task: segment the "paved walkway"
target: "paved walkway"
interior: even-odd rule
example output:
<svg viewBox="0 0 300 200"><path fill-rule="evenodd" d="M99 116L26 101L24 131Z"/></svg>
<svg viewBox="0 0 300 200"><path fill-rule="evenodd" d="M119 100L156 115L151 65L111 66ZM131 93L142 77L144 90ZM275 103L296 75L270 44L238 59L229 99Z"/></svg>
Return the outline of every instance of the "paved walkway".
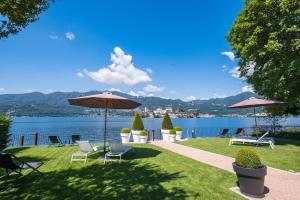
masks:
<svg viewBox="0 0 300 200"><path fill-rule="evenodd" d="M274 168L268 167L267 175L265 178L265 185L269 190L265 197L259 199L286 200L300 200L300 174L294 174L290 172ZM234 162L234 158L225 156L194 148L174 143L167 142L163 141L153 141L152 144L179 154L207 164L230 172L234 173L232 166L232 162ZM254 198L248 198L251 199L256 199Z"/></svg>

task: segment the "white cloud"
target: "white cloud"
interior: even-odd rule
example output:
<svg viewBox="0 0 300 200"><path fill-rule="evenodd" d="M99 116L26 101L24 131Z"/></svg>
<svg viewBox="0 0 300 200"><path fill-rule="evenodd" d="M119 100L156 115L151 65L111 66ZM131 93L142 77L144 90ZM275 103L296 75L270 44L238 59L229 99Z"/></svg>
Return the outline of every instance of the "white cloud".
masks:
<svg viewBox="0 0 300 200"><path fill-rule="evenodd" d="M212 98L224 98L228 96L226 95L222 95L214 94Z"/></svg>
<svg viewBox="0 0 300 200"><path fill-rule="evenodd" d="M76 75L81 78L85 77L83 76L85 75L81 72L77 72L77 74Z"/></svg>
<svg viewBox="0 0 300 200"><path fill-rule="evenodd" d="M173 94L177 94L177 91L173 90L171 90L170 93Z"/></svg>
<svg viewBox="0 0 300 200"><path fill-rule="evenodd" d="M234 53L230 51L223 51L225 52L221 52L221 54L226 56L232 61L234 61L235 57Z"/></svg>
<svg viewBox="0 0 300 200"><path fill-rule="evenodd" d="M250 61L247 65L246 70L247 68L247 72L246 76L252 76L254 72L254 69L256 65L256 63L252 61Z"/></svg>
<svg viewBox="0 0 300 200"><path fill-rule="evenodd" d="M165 87L160 87L150 84L149 84L143 88L145 90L143 91L150 92L161 92L165 90Z"/></svg>
<svg viewBox="0 0 300 200"><path fill-rule="evenodd" d="M150 68L146 68L146 71L150 74L154 73L152 72L154 71Z"/></svg>
<svg viewBox="0 0 300 200"><path fill-rule="evenodd" d="M66 32L65 35L65 37L69 40L74 40L75 38L75 37L74 33L70 32Z"/></svg>
<svg viewBox="0 0 300 200"><path fill-rule="evenodd" d="M111 88L109 89L105 89L105 91L116 92L122 92L120 89L116 88Z"/></svg>
<svg viewBox="0 0 300 200"><path fill-rule="evenodd" d="M195 96L189 96L185 98L185 101L193 101L197 99Z"/></svg>
<svg viewBox="0 0 300 200"><path fill-rule="evenodd" d="M222 65L222 70L223 72L227 72L229 70L227 66L228 65Z"/></svg>
<svg viewBox="0 0 300 200"><path fill-rule="evenodd" d="M145 82L149 82L152 81L152 80L148 74L148 73L137 68L136 68L132 62L132 57L131 55L127 55L123 52L121 48L115 46L114 53L111 54L111 58L112 64L107 67L99 69L98 71L92 72L87 71L89 70L84 69L84 73L93 79L98 82L101 82L109 84L120 84L122 83L128 85L134 85Z"/></svg>
<svg viewBox="0 0 300 200"><path fill-rule="evenodd" d="M237 67L235 67L228 72L230 73L232 77L236 78L241 79L240 77L240 73L238 65Z"/></svg>
<svg viewBox="0 0 300 200"><path fill-rule="evenodd" d="M5 91L5 89L4 88L0 88L0 91Z"/></svg>
<svg viewBox="0 0 300 200"><path fill-rule="evenodd" d="M139 91L135 92L133 91L128 92L130 93L126 93L132 96L138 96L136 97L141 96L148 96L150 95L148 94L147 94L143 91ZM150 94L152 97L153 95L154 94Z"/></svg>
<svg viewBox="0 0 300 200"><path fill-rule="evenodd" d="M254 92L254 90L252 86L246 85L248 86L244 86L242 89L242 92Z"/></svg>
<svg viewBox="0 0 300 200"><path fill-rule="evenodd" d="M52 32L49 36L50 39L53 40L57 40L59 38L57 34L53 33Z"/></svg>
<svg viewBox="0 0 300 200"><path fill-rule="evenodd" d="M32 89L28 89L27 88L26 92L30 93L34 91Z"/></svg>

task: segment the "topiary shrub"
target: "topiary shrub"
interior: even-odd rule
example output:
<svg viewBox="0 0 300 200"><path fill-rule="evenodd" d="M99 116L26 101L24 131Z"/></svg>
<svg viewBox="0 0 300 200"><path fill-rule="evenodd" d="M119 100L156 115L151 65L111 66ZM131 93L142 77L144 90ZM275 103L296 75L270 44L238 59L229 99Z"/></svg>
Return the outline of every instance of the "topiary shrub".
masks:
<svg viewBox="0 0 300 200"><path fill-rule="evenodd" d="M255 169L260 168L263 166L261 162L261 160L258 154L254 151L250 149L246 148L244 149L239 150L237 154L235 159L236 163L239 167L246 168Z"/></svg>
<svg viewBox="0 0 300 200"><path fill-rule="evenodd" d="M139 114L140 113L136 113L135 118L132 125L132 130L144 130L144 126L141 118Z"/></svg>
<svg viewBox="0 0 300 200"><path fill-rule="evenodd" d="M121 131L121 133L124 133L129 134L130 133L130 129L128 128L122 128Z"/></svg>
<svg viewBox="0 0 300 200"><path fill-rule="evenodd" d="M173 129L169 131L169 134L175 135L176 134L176 130L174 129Z"/></svg>
<svg viewBox="0 0 300 200"><path fill-rule="evenodd" d="M182 131L182 128L180 126L176 126L175 129L177 131Z"/></svg>
<svg viewBox="0 0 300 200"><path fill-rule="evenodd" d="M9 117L2 115L0 115L0 150L2 150L6 148L7 146L8 141L9 143L9 138L11 134L9 134L9 131L11 123L11 119Z"/></svg>
<svg viewBox="0 0 300 200"><path fill-rule="evenodd" d="M163 119L163 120L162 124L161 129L165 130L169 130L173 129L173 125L168 113L166 113Z"/></svg>
<svg viewBox="0 0 300 200"><path fill-rule="evenodd" d="M148 136L148 132L144 130L140 132L140 136Z"/></svg>

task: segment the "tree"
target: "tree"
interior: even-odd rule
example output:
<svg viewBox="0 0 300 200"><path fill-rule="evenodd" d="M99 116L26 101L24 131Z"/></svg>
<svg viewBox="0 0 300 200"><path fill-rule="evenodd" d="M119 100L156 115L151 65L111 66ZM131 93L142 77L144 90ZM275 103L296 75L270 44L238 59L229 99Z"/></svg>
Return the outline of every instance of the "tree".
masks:
<svg viewBox="0 0 300 200"><path fill-rule="evenodd" d="M38 15L44 11L49 7L50 3L54 1L55 0L1 0L0 3L0 39L5 38L12 34L16 34L24 28L30 23L35 21L38 19Z"/></svg>
<svg viewBox="0 0 300 200"><path fill-rule="evenodd" d="M165 130L169 130L173 129L173 125L168 113L166 113L163 119L163 120L162 124L161 129Z"/></svg>
<svg viewBox="0 0 300 200"><path fill-rule="evenodd" d="M132 130L144 130L144 127L143 122L139 114L140 113L136 113L135 118L132 125Z"/></svg>
<svg viewBox="0 0 300 200"><path fill-rule="evenodd" d="M239 14L230 31L226 36L234 51L237 58L239 58L239 66L240 76L244 78L248 83L252 85L258 94L273 99L282 100L288 103L285 109L285 113L297 114L300 110L300 0L247 0L244 7Z"/></svg>
<svg viewBox="0 0 300 200"><path fill-rule="evenodd" d="M9 130L11 122L11 119L9 117L2 115L0 115L0 151L6 148L7 144L9 141L10 133L9 135Z"/></svg>

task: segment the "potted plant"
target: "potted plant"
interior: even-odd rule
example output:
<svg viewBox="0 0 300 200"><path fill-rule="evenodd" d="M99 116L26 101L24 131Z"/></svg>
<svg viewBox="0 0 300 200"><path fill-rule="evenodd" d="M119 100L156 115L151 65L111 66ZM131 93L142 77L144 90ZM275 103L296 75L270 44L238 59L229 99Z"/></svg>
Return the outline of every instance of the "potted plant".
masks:
<svg viewBox="0 0 300 200"><path fill-rule="evenodd" d="M120 132L122 143L128 143L129 142L130 134L130 129L128 128L122 128L121 130L121 134Z"/></svg>
<svg viewBox="0 0 300 200"><path fill-rule="evenodd" d="M135 118L132 125L132 131L131 131L133 136L133 140L135 143L139 143L140 141L140 133L143 129L144 131L144 126L141 118L139 114L140 113L136 113Z"/></svg>
<svg viewBox="0 0 300 200"><path fill-rule="evenodd" d="M264 179L267 173L267 167L261 163L261 160L258 154L254 151L246 148L247 149L243 149L239 150L236 156L235 161L233 164L233 168L236 173L238 180L239 185L241 192L247 194L251 196L261 196L264 192Z"/></svg>
<svg viewBox="0 0 300 200"><path fill-rule="evenodd" d="M140 143L145 143L143 144L147 143L148 136L148 132L144 130L140 132Z"/></svg>
<svg viewBox="0 0 300 200"><path fill-rule="evenodd" d="M176 130L173 129L169 131L169 141L171 142L175 142L176 140Z"/></svg>
<svg viewBox="0 0 300 200"><path fill-rule="evenodd" d="M162 137L164 141L168 141L169 139L169 131L173 129L173 125L168 113L166 113L163 119L162 125L161 128Z"/></svg>
<svg viewBox="0 0 300 200"><path fill-rule="evenodd" d="M182 136L182 128L180 126L176 126L175 128L176 134L176 140L181 140Z"/></svg>

